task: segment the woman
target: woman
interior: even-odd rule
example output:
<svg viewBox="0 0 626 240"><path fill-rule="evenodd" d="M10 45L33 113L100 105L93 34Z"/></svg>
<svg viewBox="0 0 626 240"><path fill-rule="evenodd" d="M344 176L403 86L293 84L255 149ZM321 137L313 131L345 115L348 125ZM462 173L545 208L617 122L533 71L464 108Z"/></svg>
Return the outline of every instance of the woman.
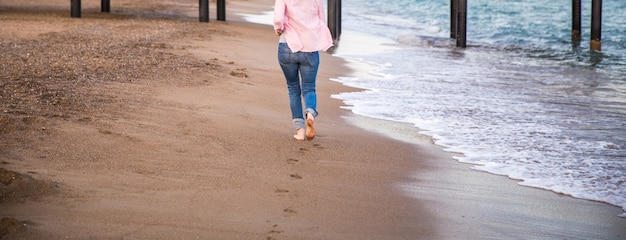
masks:
<svg viewBox="0 0 626 240"><path fill-rule="evenodd" d="M286 79L289 95L293 123L296 130L295 139L301 141L315 138L314 120L318 114L316 107L316 80L319 63L319 50L325 51L333 46L333 40L325 21L324 6L322 0L275 0L274 15L274 28L276 36L280 36L278 51L278 60ZM304 98L304 110L302 103ZM306 118L306 129L305 126L305 116Z"/></svg>

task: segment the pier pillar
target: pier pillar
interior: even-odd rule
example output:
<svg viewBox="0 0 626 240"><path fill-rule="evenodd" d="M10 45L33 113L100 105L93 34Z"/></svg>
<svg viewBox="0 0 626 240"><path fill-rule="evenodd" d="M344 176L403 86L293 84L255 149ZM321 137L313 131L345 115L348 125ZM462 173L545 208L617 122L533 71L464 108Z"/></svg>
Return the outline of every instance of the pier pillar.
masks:
<svg viewBox="0 0 626 240"><path fill-rule="evenodd" d="M338 39L340 35L341 37L342 29L342 20L341 22L342 16L342 1L340 0L338 0L337 4L338 6L337 19L337 37Z"/></svg>
<svg viewBox="0 0 626 240"><path fill-rule="evenodd" d="M572 41L580 41L581 39L581 0L572 0L572 37Z"/></svg>
<svg viewBox="0 0 626 240"><path fill-rule="evenodd" d="M217 4L216 2L217 8L217 20L220 21L226 21L226 13L225 0L217 0Z"/></svg>
<svg viewBox="0 0 626 240"><path fill-rule="evenodd" d="M71 17L74 18L80 18L81 16L81 0L71 0Z"/></svg>
<svg viewBox="0 0 626 240"><path fill-rule="evenodd" d="M450 0L450 38L455 39L456 37L457 27L457 23L458 7L457 9L458 0Z"/></svg>
<svg viewBox="0 0 626 240"><path fill-rule="evenodd" d="M334 40L338 40L341 34L341 0L328 0L328 11L327 15L328 21L328 27Z"/></svg>
<svg viewBox="0 0 626 240"><path fill-rule="evenodd" d="M591 35L590 46L591 50L601 51L601 33L602 11L602 0L592 0L592 12L591 31Z"/></svg>
<svg viewBox="0 0 626 240"><path fill-rule="evenodd" d="M110 0L101 0L101 12L110 12Z"/></svg>
<svg viewBox="0 0 626 240"><path fill-rule="evenodd" d="M199 0L199 21L202 22L209 22L209 1L207 0Z"/></svg>
<svg viewBox="0 0 626 240"><path fill-rule="evenodd" d="M458 7L457 14L457 21L456 42L456 46L458 47L465 48L466 46L466 32L467 22L466 24L467 18L467 0L458 0L457 7Z"/></svg>

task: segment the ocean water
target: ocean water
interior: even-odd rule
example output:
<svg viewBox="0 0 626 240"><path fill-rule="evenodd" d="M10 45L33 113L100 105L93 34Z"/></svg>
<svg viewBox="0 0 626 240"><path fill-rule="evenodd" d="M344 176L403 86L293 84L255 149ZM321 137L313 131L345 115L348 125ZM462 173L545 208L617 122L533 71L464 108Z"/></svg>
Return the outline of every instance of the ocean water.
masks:
<svg viewBox="0 0 626 240"><path fill-rule="evenodd" d="M352 112L368 117L412 124L417 132L431 136L448 151L461 153L456 160L474 165L474 169L521 180L521 185L545 189L579 198L604 202L626 209L626 35L625 0L603 0L602 52L591 51L589 47L591 10L590 1L582 1L582 42L571 42L571 0L468 0L467 49L458 49L450 37L449 0L382 0L378 1L342 0L344 34L355 31L390 39L390 48L384 51L357 51L341 52L341 41L336 55L370 64L376 67L366 74L355 77L346 76L332 79L364 91L343 93L332 96L344 101Z"/></svg>

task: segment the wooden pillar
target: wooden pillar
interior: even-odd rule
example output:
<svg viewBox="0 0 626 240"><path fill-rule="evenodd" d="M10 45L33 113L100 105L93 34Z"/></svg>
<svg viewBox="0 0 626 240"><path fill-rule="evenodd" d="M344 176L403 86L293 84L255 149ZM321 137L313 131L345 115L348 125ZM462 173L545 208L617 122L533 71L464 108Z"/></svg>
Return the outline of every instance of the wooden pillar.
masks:
<svg viewBox="0 0 626 240"><path fill-rule="evenodd" d="M572 36L571 36L573 41L580 41L581 39L581 0L572 0Z"/></svg>
<svg viewBox="0 0 626 240"><path fill-rule="evenodd" d="M592 12L591 31L591 35L590 46L591 50L601 51L601 33L602 11L602 0L592 0Z"/></svg>
<svg viewBox="0 0 626 240"><path fill-rule="evenodd" d="M457 4L458 9L457 20L456 43L457 48L458 47L465 48L466 46L466 32L467 22L466 24L467 18L467 0L458 0L458 6Z"/></svg>
<svg viewBox="0 0 626 240"><path fill-rule="evenodd" d="M81 16L81 0L71 0L71 17L74 18L80 18Z"/></svg>
<svg viewBox="0 0 626 240"><path fill-rule="evenodd" d="M337 3L338 8L337 15L337 38L338 40L341 35L342 31L342 0L338 0Z"/></svg>
<svg viewBox="0 0 626 240"><path fill-rule="evenodd" d="M456 39L457 26L457 22L458 8L457 9L458 0L450 0L450 38Z"/></svg>
<svg viewBox="0 0 626 240"><path fill-rule="evenodd" d="M328 11L327 15L328 21L328 27L334 40L338 40L340 36L341 32L341 0L328 0Z"/></svg>
<svg viewBox="0 0 626 240"><path fill-rule="evenodd" d="M217 10L217 20L222 21L226 21L226 9L225 0L217 0L216 6Z"/></svg>
<svg viewBox="0 0 626 240"><path fill-rule="evenodd" d="M101 0L101 12L110 12L110 0Z"/></svg>
<svg viewBox="0 0 626 240"><path fill-rule="evenodd" d="M202 22L209 22L209 1L207 0L199 0L199 21Z"/></svg>
<svg viewBox="0 0 626 240"><path fill-rule="evenodd" d="M328 0L327 3L327 24L330 31L333 39L336 39L336 27L335 29L336 23L335 13L336 9L336 3L335 5L336 0Z"/></svg>

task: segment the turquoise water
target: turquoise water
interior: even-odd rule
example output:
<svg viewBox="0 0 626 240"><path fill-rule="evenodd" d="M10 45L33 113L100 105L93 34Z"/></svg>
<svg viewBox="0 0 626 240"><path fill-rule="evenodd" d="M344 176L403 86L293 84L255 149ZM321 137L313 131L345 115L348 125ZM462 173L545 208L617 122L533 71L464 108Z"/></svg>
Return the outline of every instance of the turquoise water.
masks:
<svg viewBox="0 0 626 240"><path fill-rule="evenodd" d="M617 0L603 1L602 43L604 52L594 54L587 49L590 36L591 10L591 1L582 1L582 33L583 41L578 44L571 43L571 0L557 0L553 1L533 0L516 1L508 0L469 0L468 5L468 45L476 47L497 48L507 51L523 52L529 56L579 65L592 65L597 67L614 69L623 74L626 67L626 19L622 14L626 7L626 1ZM425 37L446 38L450 36L449 17L450 13L449 0L401 0L371 1L343 0L343 28L368 32L398 40L402 44L418 46Z"/></svg>
<svg viewBox="0 0 626 240"><path fill-rule="evenodd" d="M626 208L626 35L625 0L604 0L602 35L602 52L589 50L591 1L583 1L582 34L583 42L571 42L571 0L546 1L542 0L468 0L468 49L458 49L449 37L449 0L398 0L376 1L343 0L343 28L347 31L358 31L393 39L395 49L377 53L349 53L341 56L374 64L377 69L362 77L341 77L336 80L348 85L367 89L361 92L343 93L333 96L343 100L354 113L365 116L413 124L416 131L431 136L448 151L464 153L458 161L475 164L474 169L507 176L521 180L520 184L566 194L578 198L600 201Z"/></svg>

